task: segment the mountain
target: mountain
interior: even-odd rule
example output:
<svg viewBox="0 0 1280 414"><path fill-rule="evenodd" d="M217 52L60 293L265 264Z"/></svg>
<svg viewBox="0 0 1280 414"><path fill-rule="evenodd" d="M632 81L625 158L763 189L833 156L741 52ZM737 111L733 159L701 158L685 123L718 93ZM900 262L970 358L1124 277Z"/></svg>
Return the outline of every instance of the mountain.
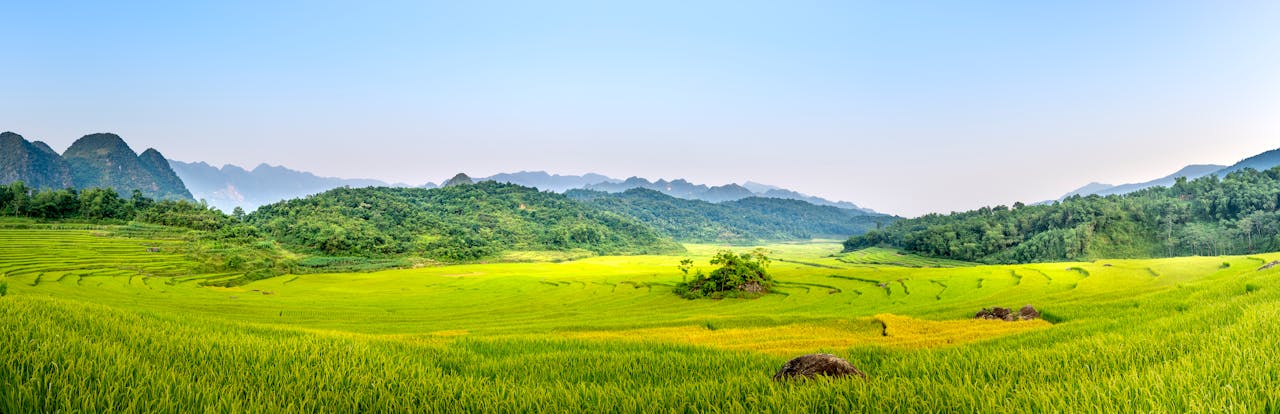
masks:
<svg viewBox="0 0 1280 414"><path fill-rule="evenodd" d="M757 196L756 194L744 187L737 184L726 184L728 185L710 187L697 198L715 203L713 202L719 202L739 200Z"/></svg>
<svg viewBox="0 0 1280 414"><path fill-rule="evenodd" d="M1126 194L1143 189L1157 186L1168 187L1174 184L1177 178L1183 177L1190 180L1210 175L1216 175L1221 178L1233 172L1248 168L1260 171L1265 171L1280 165L1280 149L1273 149L1244 159L1230 166L1206 164L1189 165L1171 174L1151 181L1113 186L1105 184L1092 183L1064 195L1059 200L1075 195L1085 196L1095 194L1102 196Z"/></svg>
<svg viewBox="0 0 1280 414"><path fill-rule="evenodd" d="M865 232L896 220L895 217L827 206L819 206L798 200L752 197L717 203L674 197L655 190L640 188L633 188L620 193L589 190L570 190L566 195L596 208L631 217L655 228L676 240L692 242L720 242L743 243L765 240L801 240L822 237L844 237Z"/></svg>
<svg viewBox="0 0 1280 414"><path fill-rule="evenodd" d="M158 151L149 147L138 156L139 163L154 179L158 188L173 189L182 189L180 194L182 199L192 199L192 196L185 184L176 174L164 156ZM162 196L158 198L175 198Z"/></svg>
<svg viewBox="0 0 1280 414"><path fill-rule="evenodd" d="M1280 165L1280 149L1274 149L1245 159L1231 166L1223 168L1215 172L1219 177L1225 177L1227 174L1247 168L1251 168L1260 171L1265 171Z"/></svg>
<svg viewBox="0 0 1280 414"><path fill-rule="evenodd" d="M782 188L770 185L759 183L752 181L746 181L741 185L754 193L761 194L767 192L771 190L785 190Z"/></svg>
<svg viewBox="0 0 1280 414"><path fill-rule="evenodd" d="M1185 178L1191 180L1216 173L1227 166L1208 164L1198 164L1196 165L1189 165L1169 175L1147 182L1116 185L1103 184L1095 182L1068 193L1060 198L1059 200L1075 195L1086 196L1095 194L1101 196L1126 194L1143 189L1159 186L1164 187L1172 186L1178 178Z"/></svg>
<svg viewBox="0 0 1280 414"><path fill-rule="evenodd" d="M832 201L819 197L806 195L795 191L783 189L773 189L760 193L756 193L761 197L798 200L817 205L826 206L859 211L871 214L881 214L871 209L860 207L853 203L845 201Z"/></svg>
<svg viewBox="0 0 1280 414"><path fill-rule="evenodd" d="M441 187L449 187L468 184L474 184L474 181L470 177L463 173L459 173L451 178L444 181L441 185Z"/></svg>
<svg viewBox="0 0 1280 414"><path fill-rule="evenodd" d="M1062 196L1057 200L1062 200L1076 195L1083 196L1094 194L1117 187L1115 185L1095 182L1091 182L1091 183L1072 191Z"/></svg>
<svg viewBox="0 0 1280 414"><path fill-rule="evenodd" d="M298 171L283 167L261 164L250 171L234 165L225 165L220 168L201 162L190 163L173 160L167 161L197 199L203 199L210 205L226 212L238 207L251 211L263 205L314 194L341 187L374 187L389 186L385 182L369 179L348 179L317 176L309 172Z"/></svg>
<svg viewBox="0 0 1280 414"><path fill-rule="evenodd" d="M740 185L736 184L714 187L698 184L693 184L683 179L668 181L662 179L652 182L640 177L631 177L625 180L599 183L582 187L584 189L617 193L636 188L641 188L660 192L674 197L715 202L729 201L752 197L760 197L799 200L813 204L861 211L867 213L877 213L872 210L863 208L849 202L841 201L837 202L818 197L808 195L774 186L748 181Z"/></svg>
<svg viewBox="0 0 1280 414"><path fill-rule="evenodd" d="M45 143L39 141L29 142L20 135L10 132L2 132L0 136L0 184L6 184L17 181L23 181L28 187L42 189L60 189L73 186L69 167L63 159Z"/></svg>
<svg viewBox="0 0 1280 414"><path fill-rule="evenodd" d="M388 256L411 255L443 261L466 261L490 258L506 251L554 251L587 250L599 254L679 253L683 248L652 228L631 218L591 207L562 195L523 186L487 181L474 184L456 184L433 189L376 187L372 188L339 188L308 197L263 206L247 217L248 221L286 246L299 251L336 256Z"/></svg>
<svg viewBox="0 0 1280 414"><path fill-rule="evenodd" d="M515 184L537 188L541 190L561 193L573 189L583 188L589 185L608 182L616 182L621 181L603 175L592 173L581 175L568 175L550 174L544 171L523 171L515 173L501 173L488 177L477 179L477 181L492 181Z"/></svg>
<svg viewBox="0 0 1280 414"><path fill-rule="evenodd" d="M92 187L111 188L126 196L134 190L139 190L145 196L157 199L191 200L192 196L182 181L174 172L159 152L149 148L140 156L136 153L117 135L109 133L99 133L84 136L73 143L61 156L69 167L72 185L77 188L88 188Z"/></svg>

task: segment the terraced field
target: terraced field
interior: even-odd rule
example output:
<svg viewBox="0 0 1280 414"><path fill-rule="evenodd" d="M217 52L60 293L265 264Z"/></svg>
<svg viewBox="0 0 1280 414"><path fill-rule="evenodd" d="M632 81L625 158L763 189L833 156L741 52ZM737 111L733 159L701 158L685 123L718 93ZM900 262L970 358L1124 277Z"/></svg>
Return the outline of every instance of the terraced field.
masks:
<svg viewBox="0 0 1280 414"><path fill-rule="evenodd" d="M972 263L953 260L925 257L890 249L874 247L841 254L836 257L838 261L850 264L885 265L907 267L966 267L976 265Z"/></svg>
<svg viewBox="0 0 1280 414"><path fill-rule="evenodd" d="M513 263L449 266L349 274L287 275L232 288L208 287L199 282L227 276L193 274L177 240L111 237L101 230L0 229L0 273L8 289L0 310L0 411L268 411L453 411L748 412L1267 411L1280 402L1280 373L1270 364L1280 345L1280 267L1257 270L1280 255L991 266L901 260L900 265L869 264L899 257L895 252L873 251L840 255L834 243L771 245L779 291L756 300L686 301L669 292L682 279L675 267L680 256L596 257L558 263ZM835 352L867 372L870 379L779 383L769 377L788 357L809 352ZM1046 320L1014 323L972 320L978 308L1032 304L1044 312ZM718 246L689 245L689 255L703 265Z"/></svg>

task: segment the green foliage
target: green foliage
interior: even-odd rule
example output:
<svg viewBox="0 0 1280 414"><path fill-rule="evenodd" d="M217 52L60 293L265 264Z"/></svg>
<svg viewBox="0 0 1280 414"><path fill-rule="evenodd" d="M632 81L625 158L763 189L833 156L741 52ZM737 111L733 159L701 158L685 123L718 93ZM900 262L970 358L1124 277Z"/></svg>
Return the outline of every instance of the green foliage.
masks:
<svg viewBox="0 0 1280 414"><path fill-rule="evenodd" d="M753 197L718 203L677 198L650 189L636 188L620 193L610 193L587 190L571 190L565 195L601 209L632 217L655 228L676 240L694 242L746 243L762 240L803 240L822 237L846 237L851 234L859 234L897 219L893 217L827 206L820 206L797 200Z"/></svg>
<svg viewBox="0 0 1280 414"><path fill-rule="evenodd" d="M414 255L447 262L471 261L495 257L502 252L516 250L557 251L588 250L598 254L635 254L680 251L681 247L643 224L619 215L594 209L560 195L517 185L483 182L434 189L380 188L341 188L305 198L264 206L246 217L246 221L287 246L302 251L332 256L390 257L400 255Z"/></svg>
<svg viewBox="0 0 1280 414"><path fill-rule="evenodd" d="M199 204L186 201L164 200L157 202L151 203L150 207L137 213L136 219L142 222L207 231L218 231L235 222L230 217L203 204Z"/></svg>
<svg viewBox="0 0 1280 414"><path fill-rule="evenodd" d="M882 229L851 237L845 244L846 252L876 246L890 246L933 257L990 263L1021 263L1051 261L1078 261L1106 258L1128 257L1132 258L1238 254L1280 250L1280 172L1280 168L1261 172L1249 169L1234 172L1221 179L1211 176L1189 181L1180 178L1171 188L1155 187L1121 196L1074 196L1053 204L1009 207L1002 206L946 215L934 214L896 222Z"/></svg>
<svg viewBox="0 0 1280 414"><path fill-rule="evenodd" d="M36 192L31 196L28 214L33 217L48 219L61 219L79 216L80 205L77 192L73 189L65 189L61 190L49 190Z"/></svg>
<svg viewBox="0 0 1280 414"><path fill-rule="evenodd" d="M6 296L8 291L8 284L7 280L0 280L0 297Z"/></svg>
<svg viewBox="0 0 1280 414"><path fill-rule="evenodd" d="M774 280L767 270L771 261L767 256L768 252L760 247L752 251L739 254L729 250L721 250L710 260L710 264L718 267L706 275L699 269L694 275L693 279L676 285L674 292L687 299L737 297L753 297L768 293L773 288ZM692 263L692 259L683 259L680 264L679 269L687 276Z"/></svg>
<svg viewBox="0 0 1280 414"><path fill-rule="evenodd" d="M83 218L90 220L127 220L132 219L135 213L134 207L128 200L122 199L116 191L109 189L89 188L81 191L79 195L79 215Z"/></svg>

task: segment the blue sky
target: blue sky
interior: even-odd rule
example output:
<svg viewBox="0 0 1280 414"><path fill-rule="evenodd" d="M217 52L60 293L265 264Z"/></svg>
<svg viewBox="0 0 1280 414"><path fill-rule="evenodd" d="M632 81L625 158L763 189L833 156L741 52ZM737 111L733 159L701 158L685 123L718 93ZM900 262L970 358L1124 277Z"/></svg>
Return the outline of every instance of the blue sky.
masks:
<svg viewBox="0 0 1280 414"><path fill-rule="evenodd" d="M1230 163L1280 144L1280 3L1259 1L883 2L376 2L219 2L130 3L8 2L0 6L6 34L0 37L0 127L63 149L82 134L104 131L119 133L138 150L154 146L172 159L249 166L264 162L330 175L417 183L441 180L459 171L475 175L522 170L688 179L713 184L754 180L905 215L1052 198L1090 181L1131 182L1160 177L1190 163Z"/></svg>

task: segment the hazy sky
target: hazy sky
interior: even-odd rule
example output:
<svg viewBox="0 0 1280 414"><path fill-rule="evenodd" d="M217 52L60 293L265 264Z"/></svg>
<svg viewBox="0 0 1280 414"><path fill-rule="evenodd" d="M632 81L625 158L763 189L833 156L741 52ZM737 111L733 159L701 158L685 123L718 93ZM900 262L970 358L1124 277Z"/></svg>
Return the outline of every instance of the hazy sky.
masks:
<svg viewBox="0 0 1280 414"><path fill-rule="evenodd" d="M1054 198L1090 181L1135 182L1166 175L1189 163L1228 163L1280 145L1280 1L954 1L894 2L731 1L553 2L352 3L298 2L4 2L0 8L5 33L0 39L0 130L11 130L61 149L88 132L118 132L138 151L153 146L172 159L247 166L265 162L332 176L375 178L412 183L437 182L461 170L473 175L522 170L688 179L711 184L754 180L903 215Z"/></svg>

